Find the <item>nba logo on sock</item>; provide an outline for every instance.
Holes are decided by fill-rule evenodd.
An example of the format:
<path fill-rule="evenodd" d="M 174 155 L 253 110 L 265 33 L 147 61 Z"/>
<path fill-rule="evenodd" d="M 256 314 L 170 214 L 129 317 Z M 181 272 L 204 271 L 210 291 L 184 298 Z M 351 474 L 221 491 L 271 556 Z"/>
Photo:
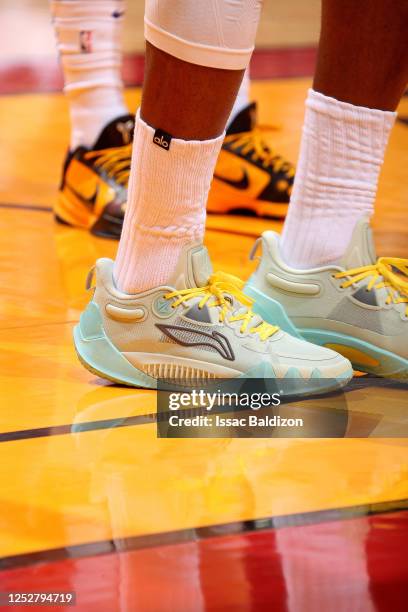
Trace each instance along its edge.
<path fill-rule="evenodd" d="M 156 130 L 153 137 L 153 142 L 162 148 L 166 149 L 164 150 L 169 150 L 171 141 L 172 140 L 172 136 L 166 132 L 160 129 L 156 129 Z"/>
<path fill-rule="evenodd" d="M 80 47 L 81 51 L 85 53 L 91 53 L 92 51 L 92 31 L 80 31 L 79 35 Z"/>

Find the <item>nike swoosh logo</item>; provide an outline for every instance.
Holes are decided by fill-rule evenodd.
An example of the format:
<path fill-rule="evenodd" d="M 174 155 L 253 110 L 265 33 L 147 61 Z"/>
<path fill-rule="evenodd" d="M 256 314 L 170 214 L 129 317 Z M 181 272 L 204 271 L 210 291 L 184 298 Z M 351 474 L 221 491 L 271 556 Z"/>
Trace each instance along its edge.
<path fill-rule="evenodd" d="M 84 197 L 84 196 L 73 187 L 69 184 L 67 183 L 66 185 L 73 194 L 80 200 L 91 210 L 93 210 L 95 206 L 98 197 L 99 191 L 99 185 L 96 185 L 95 191 L 93 195 L 89 198 Z"/>
<path fill-rule="evenodd" d="M 215 178 L 237 189 L 242 190 L 246 190 L 249 186 L 249 180 L 247 171 L 243 168 L 243 175 L 241 179 L 237 180 L 228 179 L 228 178 L 220 176 L 221 175 L 214 174 L 214 178 Z"/>
<path fill-rule="evenodd" d="M 178 326 L 173 326 L 160 324 L 156 324 L 156 327 L 160 329 L 164 334 L 177 343 L 183 346 L 208 346 L 213 348 L 225 359 L 231 361 L 235 361 L 235 356 L 228 340 L 224 335 L 216 331 L 213 331 L 209 333 L 194 329 Z M 191 336 L 192 334 L 200 340 L 193 341 Z"/>

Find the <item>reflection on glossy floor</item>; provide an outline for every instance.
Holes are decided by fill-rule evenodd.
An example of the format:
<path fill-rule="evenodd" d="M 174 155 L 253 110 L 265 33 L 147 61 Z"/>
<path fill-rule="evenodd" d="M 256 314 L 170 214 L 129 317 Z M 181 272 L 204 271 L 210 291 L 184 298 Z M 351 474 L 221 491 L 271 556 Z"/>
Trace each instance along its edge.
<path fill-rule="evenodd" d="M 24 583 L 26 590 L 33 591 L 41 584 L 45 591 L 52 592 L 58 589 L 77 591 L 88 602 L 86 607 L 77 607 L 91 612 L 100 610 L 100 600 L 105 604 L 104 610 L 194 612 L 203 610 L 234 611 L 294 610 L 298 612 L 322 610 L 370 611 L 383 610 L 403 611 L 408 593 L 406 578 L 406 550 L 408 543 L 406 524 L 408 512 L 401 511 L 372 517 L 349 516 L 337 521 L 333 515 L 331 522 L 322 522 L 301 527 L 288 523 L 258 526 L 255 521 L 234 524 L 229 534 L 221 529 L 181 534 L 159 546 L 133 541 L 129 550 L 118 541 L 116 547 L 106 546 L 106 555 L 91 558 L 92 550 L 83 551 L 85 556 L 40 564 L 36 570 L 26 566 L 4 572 L 4 589 L 16 590 Z M 100 588 L 96 596 L 95 583 Z M 384 531 L 388 534 L 385 542 Z"/>
<path fill-rule="evenodd" d="M 66 107 L 61 95 L 0 97 L 0 117 L 15 116 L 15 122 L 2 121 L 0 232 L 1 286 L 0 325 L 1 412 L 0 417 L 0 568 L 0 590 L 77 590 L 78 609 L 194 612 L 198 610 L 364 610 L 401 609 L 407 599 L 408 569 L 406 550 L 408 542 L 408 424 L 406 390 L 396 385 L 358 379 L 347 394 L 346 439 L 247 439 L 164 440 L 156 438 L 155 393 L 116 387 L 94 377 L 77 363 L 71 340 L 72 327 L 88 297 L 84 289 L 85 274 L 98 256 L 114 256 L 116 244 L 70 228 L 55 225 L 50 212 L 67 138 Z M 408 257 L 406 215 L 408 126 L 396 125 L 383 174 L 375 225 L 379 253 Z M 261 120 L 284 125 L 276 135 L 276 148 L 295 159 L 303 112 L 302 103 L 309 80 L 255 82 L 252 92 L 261 102 Z M 247 256 L 256 235 L 267 227 L 279 227 L 278 222 L 238 217 L 210 217 L 208 223 L 207 243 L 217 268 L 245 277 L 253 270 Z M 128 100 L 134 108 L 140 93 L 131 90 Z"/>

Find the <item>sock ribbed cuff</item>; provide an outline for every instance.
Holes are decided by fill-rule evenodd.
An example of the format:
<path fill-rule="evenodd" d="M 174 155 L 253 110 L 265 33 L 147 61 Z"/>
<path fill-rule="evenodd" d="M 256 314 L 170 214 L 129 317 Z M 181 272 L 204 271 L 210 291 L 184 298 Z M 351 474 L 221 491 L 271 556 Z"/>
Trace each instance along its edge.
<path fill-rule="evenodd" d="M 282 238 L 282 252 L 287 263 L 302 268 L 334 262 L 342 256 L 350 240 L 356 221 L 363 216 L 371 216 L 374 210 L 374 202 L 377 190 L 378 179 L 391 129 L 397 113 L 357 106 L 331 98 L 313 90 L 309 90 L 298 165 L 290 204 Z"/>
<path fill-rule="evenodd" d="M 372 109 L 368 107 L 357 106 L 350 103 L 337 100 L 333 97 L 327 96 L 310 88 L 308 91 L 308 96 L 306 102 L 306 107 L 336 119 L 349 120 L 353 121 L 358 120 L 368 121 L 370 123 L 380 121 L 391 128 L 398 113 L 391 111 L 385 111 L 377 109 Z"/>
<path fill-rule="evenodd" d="M 115 268 L 115 277 L 118 287 L 123 291 L 130 293 L 141 291 L 165 283 L 171 276 L 176 266 L 181 249 L 187 244 L 204 238 L 206 201 L 216 161 L 225 135 L 206 141 L 187 141 L 167 136 L 144 122 L 137 111 L 131 175 L 128 193 L 128 203 Z"/>

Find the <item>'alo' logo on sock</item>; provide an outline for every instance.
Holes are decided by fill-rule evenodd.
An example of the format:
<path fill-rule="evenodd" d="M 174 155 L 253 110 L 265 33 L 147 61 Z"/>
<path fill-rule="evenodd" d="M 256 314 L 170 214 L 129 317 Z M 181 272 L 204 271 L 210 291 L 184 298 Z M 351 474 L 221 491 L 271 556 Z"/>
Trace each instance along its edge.
<path fill-rule="evenodd" d="M 172 140 L 172 136 L 166 132 L 160 129 L 156 129 L 156 130 L 153 137 L 153 142 L 157 145 L 164 149 L 169 150 L 171 141 Z"/>

